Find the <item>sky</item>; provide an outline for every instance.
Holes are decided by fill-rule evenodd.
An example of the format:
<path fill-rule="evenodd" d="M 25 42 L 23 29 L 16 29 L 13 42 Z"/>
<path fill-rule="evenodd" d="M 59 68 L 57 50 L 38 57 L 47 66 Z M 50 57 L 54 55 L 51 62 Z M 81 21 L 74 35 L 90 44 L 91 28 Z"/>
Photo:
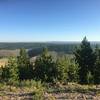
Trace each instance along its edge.
<path fill-rule="evenodd" d="M 0 0 L 0 42 L 31 42 L 44 41 L 42 42 L 49 41 L 81 41 L 85 35 L 88 39 L 90 41 L 100 41 L 100 0 Z"/>

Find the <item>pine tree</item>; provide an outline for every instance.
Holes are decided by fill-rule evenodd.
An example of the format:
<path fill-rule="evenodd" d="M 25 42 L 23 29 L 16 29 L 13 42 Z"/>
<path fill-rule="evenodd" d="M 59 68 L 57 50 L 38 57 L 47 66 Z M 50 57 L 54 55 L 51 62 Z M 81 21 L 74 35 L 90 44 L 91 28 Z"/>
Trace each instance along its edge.
<path fill-rule="evenodd" d="M 8 63 L 8 65 L 7 65 L 9 69 L 9 75 L 8 73 L 9 77 L 8 83 L 9 82 L 11 84 L 18 82 L 19 78 L 18 72 L 20 72 L 18 70 L 17 59 L 13 57 L 10 57 Z"/>
<path fill-rule="evenodd" d="M 9 67 L 7 66 L 3 66 L 5 67 L 1 67 L 0 70 L 1 71 L 0 76 L 1 79 L 0 80 L 4 82 L 8 82 L 9 78 Z"/>
<path fill-rule="evenodd" d="M 82 42 L 79 48 L 77 49 L 76 50 L 74 54 L 75 54 L 75 57 L 76 61 L 79 65 L 79 75 L 80 83 L 83 84 L 87 84 L 88 83 L 87 76 L 87 75 L 90 71 L 91 75 L 94 75 L 94 69 L 95 59 L 95 55 L 91 47 L 90 42 L 87 42 L 89 41 L 85 38 L 87 37 L 85 37 Z"/>
<path fill-rule="evenodd" d="M 21 80 L 26 79 L 32 79 L 33 77 L 33 67 L 30 63 L 30 60 L 27 53 L 25 49 L 21 48 L 23 49 L 20 49 L 20 56 L 19 54 L 18 59 L 19 73 L 19 77 Z"/>
<path fill-rule="evenodd" d="M 73 58 L 72 57 L 69 61 L 68 70 L 68 81 L 71 82 L 78 82 L 79 81 L 78 70 L 79 72 L 78 64 L 75 63 L 75 59 Z"/>
<path fill-rule="evenodd" d="M 57 80 L 63 82 L 61 81 L 67 82 L 68 78 L 68 72 L 69 62 L 64 55 L 63 57 L 59 57 L 56 62 L 56 65 L 57 69 L 56 67 L 57 71 Z"/>
<path fill-rule="evenodd" d="M 34 73 L 35 79 L 48 82 L 53 82 L 56 76 L 56 69 L 55 64 L 53 60 L 51 54 L 50 56 L 46 47 L 45 49 L 44 47 L 43 52 L 36 60 L 34 68 L 35 68 L 34 71 Z"/>
<path fill-rule="evenodd" d="M 6 82 L 12 84 L 18 81 L 19 78 L 18 73 L 17 59 L 13 57 L 10 57 L 8 60 L 8 65 L 4 65 L 6 66 L 0 68 L 1 70 L 1 74 L 0 75 L 1 81 Z"/>
<path fill-rule="evenodd" d="M 95 72 L 94 75 L 94 80 L 95 82 L 93 83 L 98 84 L 100 84 L 100 50 L 97 45 L 95 51 L 96 56 L 96 60 L 94 72 Z"/>

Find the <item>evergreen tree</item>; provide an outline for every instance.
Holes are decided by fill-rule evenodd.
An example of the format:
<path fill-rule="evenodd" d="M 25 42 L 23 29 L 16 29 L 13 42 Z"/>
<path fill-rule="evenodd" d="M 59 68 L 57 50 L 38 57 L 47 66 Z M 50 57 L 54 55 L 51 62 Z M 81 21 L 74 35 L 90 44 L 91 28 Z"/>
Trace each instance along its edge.
<path fill-rule="evenodd" d="M 44 50 L 43 48 L 43 52 L 36 60 L 34 68 L 35 68 L 34 71 L 34 73 L 35 79 L 48 82 L 53 82 L 56 77 L 56 67 L 51 55 L 50 56 L 46 47 Z"/>
<path fill-rule="evenodd" d="M 9 67 L 7 66 L 3 67 L 1 67 L 0 70 L 0 80 L 4 82 L 8 82 L 9 78 Z"/>
<path fill-rule="evenodd" d="M 96 56 L 96 60 L 95 67 L 94 72 L 95 70 L 94 77 L 95 84 L 100 84 L 100 50 L 97 45 L 95 51 Z"/>
<path fill-rule="evenodd" d="M 25 49 L 21 48 L 23 49 L 20 49 L 20 55 L 18 57 L 18 61 L 19 73 L 19 77 L 21 80 L 26 79 L 32 79 L 33 77 L 33 67 L 30 63 L 30 60 Z"/>
<path fill-rule="evenodd" d="M 11 84 L 18 82 L 19 78 L 19 73 L 18 75 L 19 71 L 18 70 L 17 59 L 13 57 L 10 57 L 8 63 L 8 65 L 7 65 L 9 68 L 9 78 L 8 82 Z"/>
<path fill-rule="evenodd" d="M 79 75 L 80 83 L 83 84 L 87 84 L 88 83 L 87 76 L 90 71 L 91 75 L 94 75 L 94 69 L 95 59 L 95 55 L 91 47 L 90 42 L 87 41 L 86 37 L 85 37 L 82 42 L 80 46 L 80 48 L 76 49 L 75 54 L 74 52 L 76 61 L 79 65 Z"/>
<path fill-rule="evenodd" d="M 78 82 L 79 81 L 78 70 L 79 72 L 78 64 L 76 64 L 74 58 L 72 58 L 69 60 L 68 71 L 68 81 L 71 82 Z"/>
<path fill-rule="evenodd" d="M 10 57 L 8 61 L 8 65 L 6 65 L 6 66 L 1 68 L 1 72 L 0 77 L 1 77 L 1 81 L 6 82 L 12 84 L 18 82 L 19 78 L 18 74 L 18 70 L 17 59 L 13 57 Z"/>
<path fill-rule="evenodd" d="M 56 65 L 57 69 L 56 67 L 57 71 L 57 80 L 60 81 L 65 81 L 65 83 L 68 79 L 68 72 L 69 62 L 66 58 L 65 56 L 58 58 L 56 62 Z"/>

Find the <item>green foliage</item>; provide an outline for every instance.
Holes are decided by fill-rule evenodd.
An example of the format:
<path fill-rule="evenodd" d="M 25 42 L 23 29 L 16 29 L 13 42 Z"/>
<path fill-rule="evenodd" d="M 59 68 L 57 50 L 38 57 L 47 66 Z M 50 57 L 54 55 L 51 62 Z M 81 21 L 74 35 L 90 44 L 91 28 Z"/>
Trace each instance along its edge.
<path fill-rule="evenodd" d="M 38 57 L 35 63 L 34 69 L 35 67 L 34 72 L 35 79 L 48 82 L 53 82 L 56 77 L 56 67 L 54 62 L 52 58 L 48 53 L 47 49 L 44 49 L 42 55 Z"/>
<path fill-rule="evenodd" d="M 79 70 L 78 64 L 76 64 L 74 59 L 70 59 L 69 61 L 68 72 L 68 81 L 71 82 L 78 82 L 79 80 L 78 72 Z"/>
<path fill-rule="evenodd" d="M 94 74 L 94 69 L 95 59 L 95 55 L 91 47 L 89 42 L 87 41 L 86 37 L 85 37 L 82 42 L 80 46 L 80 48 L 76 49 L 75 54 L 74 52 L 76 61 L 79 65 L 79 75 L 80 83 L 83 84 L 87 84 L 88 83 L 87 80 L 87 75 L 90 70 L 91 74 Z"/>
<path fill-rule="evenodd" d="M 42 83 L 40 82 L 42 81 L 29 80 L 24 80 L 20 82 L 19 85 L 22 89 L 23 87 L 25 91 L 28 90 L 28 88 L 30 92 L 31 91 L 33 96 L 32 100 L 44 100 L 44 93 L 45 89 Z M 26 89 L 27 90 L 25 90 L 25 89 Z"/>
<path fill-rule="evenodd" d="M 96 56 L 96 60 L 94 72 L 94 80 L 95 84 L 100 84 L 100 49 L 97 47 L 96 46 L 95 52 Z"/>
<path fill-rule="evenodd" d="M 90 71 L 87 73 L 87 80 L 88 84 L 93 84 L 94 82 L 94 78 Z"/>
<path fill-rule="evenodd" d="M 8 63 L 9 64 L 4 67 L 1 67 L 0 70 L 0 82 L 9 82 L 9 84 L 13 84 L 18 82 L 16 81 L 29 80 L 33 79 L 37 80 L 41 80 L 43 82 L 54 82 L 58 81 L 63 82 L 78 82 L 82 84 L 91 84 L 95 83 L 96 84 L 100 84 L 100 50 L 97 46 L 94 52 L 90 44 L 91 43 L 87 41 L 86 37 L 85 37 L 82 42 L 80 46 L 77 48 L 76 49 L 74 53 L 75 57 L 74 59 L 74 56 L 66 55 L 62 53 L 58 55 L 59 54 L 51 53 L 50 51 L 49 53 L 47 48 L 44 48 L 42 54 L 38 56 L 35 62 L 35 66 L 31 65 L 30 60 L 27 53 L 25 49 L 20 49 L 20 53 L 18 57 L 10 57 Z M 30 86 L 32 85 L 32 82 L 28 81 L 26 82 L 24 82 Z M 24 84 L 23 82 L 23 86 Z M 52 55 L 54 56 L 51 56 Z"/>
<path fill-rule="evenodd" d="M 26 100 L 28 95 L 29 96 L 33 99 L 31 100 L 45 100 L 44 97 L 45 88 L 41 82 L 40 81 L 28 80 L 22 80 L 24 81 L 21 81 L 18 83 L 18 87 L 16 84 L 16 86 L 12 85 L 10 85 L 10 89 L 9 90 L 9 85 L 4 83 L 0 83 L 0 91 L 6 91 L 6 93 L 5 92 L 1 92 L 0 95 L 1 96 L 2 95 L 7 96 L 9 95 L 5 94 L 11 92 L 14 94 L 20 94 L 20 90 L 21 92 L 26 94 L 26 96 L 21 96 L 21 100 L 22 99 Z M 16 99 L 15 96 L 14 99 Z M 11 99 L 10 97 L 9 100 Z M 30 94 L 27 94 L 28 93 Z"/>
<path fill-rule="evenodd" d="M 34 93 L 33 91 L 34 96 L 33 94 L 33 100 L 44 100 L 45 96 L 44 98 L 44 90 L 41 88 L 35 88 Z"/>
<path fill-rule="evenodd" d="M 25 49 L 20 49 L 20 55 L 18 57 L 18 62 L 19 74 L 19 78 L 20 80 L 27 79 L 32 79 L 33 77 L 33 67 L 30 63 L 30 61 Z"/>
<path fill-rule="evenodd" d="M 68 77 L 68 69 L 69 65 L 68 67 L 68 62 L 66 58 L 67 57 L 62 57 L 58 58 L 56 62 L 57 76 L 57 80 L 60 81 L 67 81 Z"/>
<path fill-rule="evenodd" d="M 38 57 L 35 63 L 34 69 L 34 73 L 35 79 L 36 79 L 48 82 L 60 81 L 63 82 L 74 81 L 74 82 L 78 81 L 78 66 L 75 62 L 74 60 L 70 59 L 65 56 L 60 57 L 55 61 L 57 62 L 53 61 L 53 59 L 49 54 L 47 50 L 48 49 L 44 49 L 42 55 Z"/>
<path fill-rule="evenodd" d="M 9 78 L 9 67 L 7 66 L 3 67 L 1 67 L 0 70 L 0 78 L 1 80 L 0 81 L 3 82 L 3 81 L 8 82 Z"/>
<path fill-rule="evenodd" d="M 16 83 L 19 79 L 19 73 L 18 75 L 19 72 L 17 63 L 17 59 L 13 57 L 10 57 L 8 63 L 8 65 L 7 65 L 9 68 L 9 78 L 8 82 L 11 84 Z"/>
<path fill-rule="evenodd" d="M 57 58 L 56 64 L 57 70 L 57 79 L 60 81 L 65 82 L 63 81 L 72 82 L 77 82 L 78 80 L 78 73 L 79 67 L 78 69 L 78 64 L 76 64 L 74 59 L 73 58 L 69 58 L 64 56 L 62 58 L 61 56 L 58 60 Z"/>
<path fill-rule="evenodd" d="M 14 84 L 14 83 L 18 82 L 19 78 L 19 73 L 18 75 L 19 70 L 18 72 L 17 58 L 11 57 L 10 57 L 8 61 L 8 65 L 4 66 L 6 67 L 1 67 L 0 70 L 1 71 L 0 76 L 2 82 L 6 82 L 10 84 Z"/>

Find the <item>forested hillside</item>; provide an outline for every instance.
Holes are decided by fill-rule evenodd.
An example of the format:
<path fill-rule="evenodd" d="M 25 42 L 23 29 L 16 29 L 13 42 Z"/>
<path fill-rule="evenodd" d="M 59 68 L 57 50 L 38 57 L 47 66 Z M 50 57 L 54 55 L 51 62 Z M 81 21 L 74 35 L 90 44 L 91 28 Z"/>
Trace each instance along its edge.
<path fill-rule="evenodd" d="M 0 57 L 7 56 L 5 57 L 14 56 L 18 56 L 19 52 L 20 47 L 21 48 L 25 48 L 27 51 L 30 57 L 36 56 L 42 53 L 43 48 L 48 48 L 49 51 L 54 51 L 61 54 L 61 53 L 64 54 L 72 54 L 76 47 L 78 47 L 80 43 L 78 42 L 49 42 L 41 43 L 37 42 L 39 43 L 0 43 Z M 94 49 L 97 44 L 99 48 L 100 47 L 100 43 L 98 42 L 91 42 L 91 47 Z"/>

